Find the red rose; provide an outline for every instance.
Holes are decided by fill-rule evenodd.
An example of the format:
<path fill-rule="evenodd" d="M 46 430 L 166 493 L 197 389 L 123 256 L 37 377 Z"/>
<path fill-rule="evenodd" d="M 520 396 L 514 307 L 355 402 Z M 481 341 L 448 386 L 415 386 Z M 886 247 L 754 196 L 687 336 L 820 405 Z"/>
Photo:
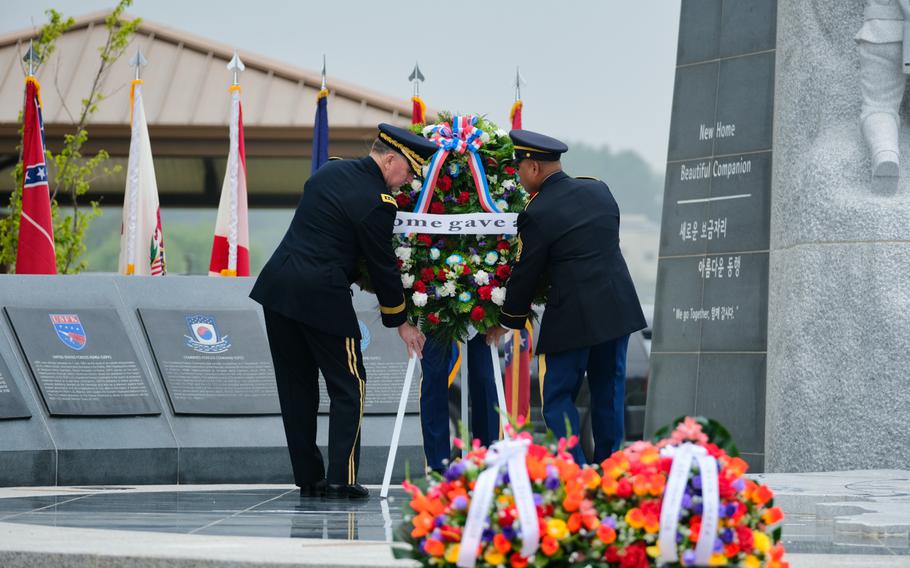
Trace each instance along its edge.
<path fill-rule="evenodd" d="M 432 246 L 432 239 L 429 235 L 423 234 L 421 234 L 417 236 L 417 241 L 422 244 L 428 247 Z"/>
<path fill-rule="evenodd" d="M 526 568 L 529 563 L 528 559 L 522 556 L 519 552 L 514 552 L 510 558 L 510 564 L 511 568 Z"/>
<path fill-rule="evenodd" d="M 484 309 L 480 306 L 475 306 L 472 310 L 470 314 L 471 319 L 475 321 L 479 321 L 483 320 L 486 314 Z"/>
<path fill-rule="evenodd" d="M 487 301 L 491 299 L 492 290 L 492 286 L 486 285 L 478 288 L 478 295 L 482 300 Z"/>
<path fill-rule="evenodd" d="M 628 547 L 627 547 L 620 559 L 620 568 L 647 568 L 649 563 L 644 544 L 634 544 Z"/>
<path fill-rule="evenodd" d="M 437 201 L 432 203 L 430 209 L 430 213 L 435 214 L 441 214 L 445 213 L 445 208 L 442 203 Z"/>
<path fill-rule="evenodd" d="M 420 277 L 422 281 L 427 282 L 432 281 L 435 277 L 435 271 L 431 268 L 423 268 L 420 273 Z"/>
<path fill-rule="evenodd" d="M 617 563 L 621 560 L 618 554 L 618 548 L 615 546 L 608 546 L 605 552 L 604 558 L 608 563 L 613 564 Z"/>
<path fill-rule="evenodd" d="M 416 292 L 418 292 L 425 293 L 427 288 L 426 289 L 426 285 L 423 281 L 419 280 L 414 283 L 413 288 Z"/>
<path fill-rule="evenodd" d="M 405 193 L 399 193 L 395 198 L 399 208 L 403 208 L 408 206 L 411 204 L 411 200 L 409 196 Z"/>
<path fill-rule="evenodd" d="M 506 166 L 504 169 L 504 173 L 507 175 L 511 176 L 515 174 L 516 173 L 516 169 L 514 167 L 510 166 Z"/>
<path fill-rule="evenodd" d="M 444 268 L 440 268 L 439 271 L 436 276 L 436 279 L 441 282 L 445 282 L 446 280 L 446 271 Z"/>
<path fill-rule="evenodd" d="M 470 199 L 470 194 L 467 192 L 463 191 L 462 190 L 457 197 L 457 201 L 459 204 L 463 204 L 467 203 Z"/>
<path fill-rule="evenodd" d="M 497 243 L 496 248 L 498 251 L 509 250 L 510 246 L 509 242 L 504 240 L 501 240 Z"/>
<path fill-rule="evenodd" d="M 463 276 L 467 276 L 471 274 L 472 272 L 470 268 L 467 264 L 465 264 L 463 270 L 462 274 Z"/>
<path fill-rule="evenodd" d="M 752 529 L 744 526 L 738 526 L 736 530 L 737 539 L 742 550 L 752 550 L 754 545 Z"/>
<path fill-rule="evenodd" d="M 437 325 L 440 323 L 440 319 L 436 313 L 431 313 L 427 315 L 427 320 L 433 325 Z"/>
<path fill-rule="evenodd" d="M 510 277 L 512 268 L 508 265 L 500 265 L 496 271 L 496 276 L 501 280 L 505 281 Z"/>
<path fill-rule="evenodd" d="M 436 187 L 442 191 L 446 192 L 450 190 L 452 186 L 452 180 L 448 175 L 444 175 L 437 179 Z"/>

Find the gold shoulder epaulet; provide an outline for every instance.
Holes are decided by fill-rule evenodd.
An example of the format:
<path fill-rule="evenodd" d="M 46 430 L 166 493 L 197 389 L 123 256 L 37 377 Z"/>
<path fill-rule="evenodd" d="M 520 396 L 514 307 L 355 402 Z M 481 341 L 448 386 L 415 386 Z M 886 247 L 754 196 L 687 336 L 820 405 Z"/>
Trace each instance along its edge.
<path fill-rule="evenodd" d="M 391 204 L 397 208 L 398 206 L 396 201 L 392 196 L 388 194 L 382 193 L 381 196 L 381 201 L 385 203 Z"/>
<path fill-rule="evenodd" d="M 527 211 L 527 209 L 533 201 L 540 193 L 541 192 L 536 192 L 538 193 L 533 194 L 528 201 L 525 206 L 523 210 Z"/>

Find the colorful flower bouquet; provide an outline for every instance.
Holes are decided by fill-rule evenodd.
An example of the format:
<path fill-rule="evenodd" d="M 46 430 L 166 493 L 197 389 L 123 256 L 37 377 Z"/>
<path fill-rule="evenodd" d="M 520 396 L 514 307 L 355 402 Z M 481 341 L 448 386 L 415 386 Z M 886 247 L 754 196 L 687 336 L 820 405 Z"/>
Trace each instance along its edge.
<path fill-rule="evenodd" d="M 529 432 L 509 430 L 513 438 L 506 444 L 524 443 L 524 464 L 531 491 L 521 498 L 514 469 L 497 469 L 488 510 L 478 511 L 482 516 L 476 553 L 476 565 L 521 568 L 528 566 L 590 566 L 632 568 L 700 565 L 787 568 L 778 525 L 783 517 L 770 489 L 744 477 L 748 465 L 711 442 L 698 422 L 688 417 L 676 427 L 671 436 L 655 443 L 641 441 L 630 444 L 598 465 L 579 467 L 568 451 L 577 441 L 575 437 L 535 444 Z M 409 482 L 403 486 L 411 496 L 397 537 L 410 546 L 396 545 L 396 556 L 416 559 L 424 566 L 454 566 L 460 561 L 462 543 L 468 541 L 470 518 L 484 472 L 495 467 L 497 447 L 486 449 L 475 443 L 463 458 L 451 464 L 444 475 L 433 475 L 423 489 Z M 530 496 L 536 516 L 536 532 L 521 525 L 521 500 Z M 702 475 L 693 464 L 709 465 L 716 475 Z M 539 537 L 539 546 L 528 546 L 522 536 Z M 468 567 L 475 561 L 473 552 L 459 564 Z M 683 456 L 692 454 L 693 462 L 683 461 Z"/>
<path fill-rule="evenodd" d="M 393 244 L 402 276 L 409 320 L 419 322 L 423 331 L 447 340 L 463 340 L 471 334 L 471 328 L 482 334 L 489 327 L 498 325 L 498 308 L 505 300 L 505 284 L 511 273 L 511 264 L 517 253 L 517 239 L 515 234 L 436 234 L 415 233 L 396 235 Z M 429 165 L 425 170 L 425 183 L 417 180 L 392 192 L 401 212 L 423 212 L 431 214 L 460 214 L 488 212 L 517 213 L 522 211 L 529 197 L 518 182 L 516 169 L 512 165 L 513 146 L 508 134 L 486 118 L 468 115 L 460 117 L 441 112 L 438 124 L 413 126 L 414 131 L 442 145 L 453 142 L 453 147 L 436 167 L 436 176 Z M 363 279 L 360 286 L 369 290 L 369 282 Z"/>

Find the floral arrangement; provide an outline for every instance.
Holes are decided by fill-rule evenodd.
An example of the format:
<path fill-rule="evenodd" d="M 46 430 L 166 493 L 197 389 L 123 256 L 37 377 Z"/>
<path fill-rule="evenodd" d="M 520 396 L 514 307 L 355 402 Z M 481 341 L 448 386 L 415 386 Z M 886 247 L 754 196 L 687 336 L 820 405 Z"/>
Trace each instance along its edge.
<path fill-rule="evenodd" d="M 394 245 L 404 288 L 409 319 L 419 323 L 423 331 L 446 339 L 463 340 L 471 334 L 471 328 L 482 334 L 489 327 L 498 325 L 499 309 L 505 298 L 505 284 L 511 273 L 511 265 L 517 254 L 517 235 L 451 235 L 417 233 L 396 235 Z M 412 212 L 425 191 L 431 191 L 427 214 L 459 214 L 484 212 L 471 164 L 471 153 L 477 154 L 480 174 L 485 177 L 490 197 L 500 213 L 520 213 L 530 198 L 518 182 L 516 168 L 512 166 L 513 146 L 507 132 L 485 118 L 471 116 L 476 148 L 449 152 L 432 187 L 424 187 L 419 179 L 392 192 L 401 212 Z M 439 127 L 448 125 L 459 118 L 447 113 L 440 113 L 437 124 L 412 126 L 413 131 L 431 139 Z"/>
<path fill-rule="evenodd" d="M 525 462 L 538 520 L 539 548 L 529 557 L 522 556 L 522 532 L 509 473 L 499 473 L 476 554 L 477 565 L 522 568 L 529 566 L 591 566 L 629 568 L 661 567 L 659 540 L 662 507 L 675 450 L 688 446 L 697 448 L 717 464 L 718 522 L 706 565 L 732 565 L 753 568 L 788 568 L 780 538 L 781 510 L 773 505 L 773 491 L 745 477 L 747 464 L 710 441 L 698 422 L 688 417 L 666 438 L 657 443 L 636 441 L 595 466 L 578 466 L 568 451 L 578 441 L 575 437 L 535 444 L 529 432 L 508 429 L 513 437 L 528 440 Z M 443 475 L 435 474 L 423 489 L 407 481 L 404 486 L 411 498 L 397 537 L 410 545 L 396 550 L 396 556 L 416 559 L 424 566 L 456 566 L 478 479 L 489 463 L 488 450 L 475 442 L 463 458 L 451 464 Z M 677 562 L 672 565 L 694 566 L 705 500 L 699 476 L 691 470 L 683 478 L 685 484 L 672 553 Z"/>

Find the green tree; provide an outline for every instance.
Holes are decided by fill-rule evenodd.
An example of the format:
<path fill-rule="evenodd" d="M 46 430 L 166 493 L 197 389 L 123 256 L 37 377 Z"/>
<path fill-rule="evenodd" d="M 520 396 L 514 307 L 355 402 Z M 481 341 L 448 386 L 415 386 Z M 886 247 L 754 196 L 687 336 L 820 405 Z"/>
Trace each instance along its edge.
<path fill-rule="evenodd" d="M 107 35 L 105 42 L 99 49 L 99 64 L 87 96 L 82 99 L 79 113 L 74 115 L 66 108 L 73 121 L 73 131 L 65 135 L 61 151 L 56 154 L 46 150 L 46 161 L 52 168 L 51 205 L 58 274 L 75 274 L 88 267 L 82 256 L 86 252 L 85 236 L 87 228 L 100 211 L 97 201 L 91 201 L 88 208 L 79 208 L 79 198 L 87 192 L 95 179 L 119 170 L 119 165 L 108 169 L 103 165 L 109 157 L 108 152 L 102 149 L 92 156 L 83 156 L 82 148 L 88 139 L 87 125 L 105 97 L 101 88 L 105 78 L 113 65 L 123 54 L 140 22 L 139 18 L 127 21 L 122 18 L 124 10 L 132 4 L 132 0 L 121 0 L 105 20 Z M 12 174 L 16 180 L 9 206 L 10 215 L 0 221 L 0 266 L 8 272 L 14 272 L 16 256 L 21 208 L 22 159 Z M 54 51 L 56 40 L 74 24 L 74 18 L 64 18 L 58 11 L 50 9 L 46 11 L 48 22 L 40 29 L 34 42 L 34 50 L 41 62 L 46 62 Z"/>

